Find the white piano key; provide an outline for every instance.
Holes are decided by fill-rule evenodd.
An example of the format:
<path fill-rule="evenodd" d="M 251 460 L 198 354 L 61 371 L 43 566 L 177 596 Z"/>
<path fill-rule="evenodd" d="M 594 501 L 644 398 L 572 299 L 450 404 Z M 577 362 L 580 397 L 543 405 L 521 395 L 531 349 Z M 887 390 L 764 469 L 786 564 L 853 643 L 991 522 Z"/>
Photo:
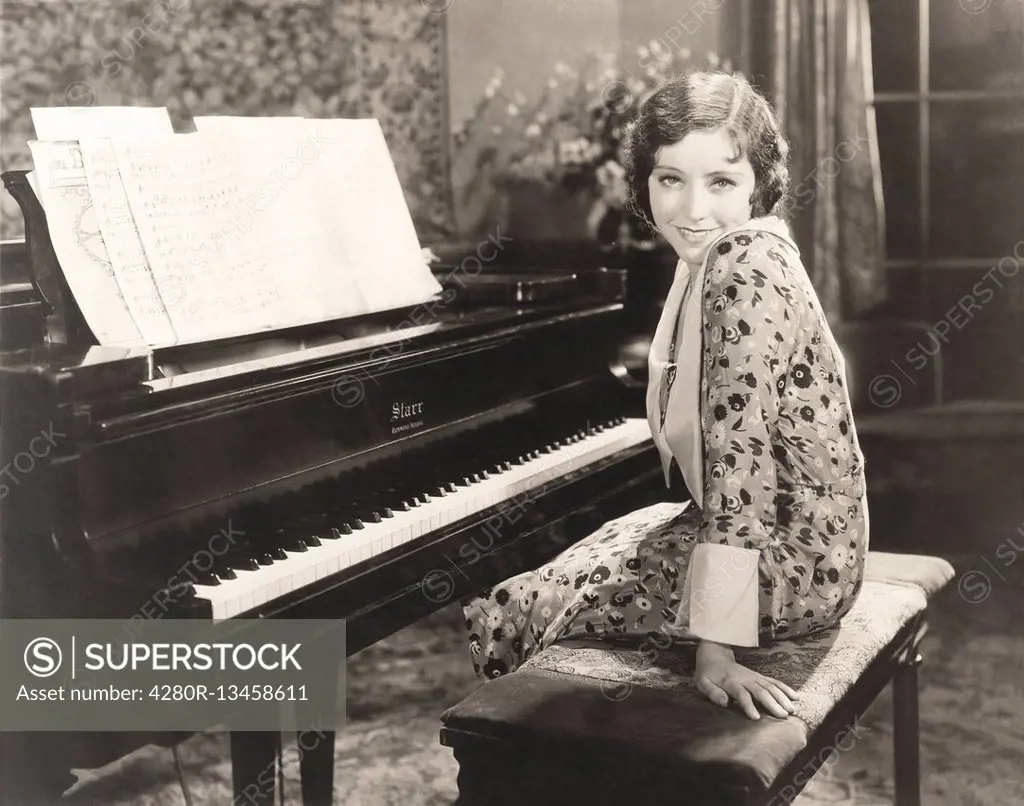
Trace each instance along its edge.
<path fill-rule="evenodd" d="M 253 571 L 237 571 L 237 579 L 224 581 L 218 586 L 195 585 L 197 596 L 210 602 L 215 620 L 231 618 L 384 553 L 443 527 L 506 502 L 514 506 L 516 497 L 536 490 L 584 466 L 651 439 L 646 419 L 628 419 L 624 423 L 587 436 L 500 472 L 491 472 L 490 477 L 443 495 L 431 495 L 429 501 L 407 511 L 398 510 L 380 523 L 366 523 L 364 527 L 338 539 L 323 539 L 320 546 L 310 546 L 306 552 L 286 551 L 287 558 Z"/>

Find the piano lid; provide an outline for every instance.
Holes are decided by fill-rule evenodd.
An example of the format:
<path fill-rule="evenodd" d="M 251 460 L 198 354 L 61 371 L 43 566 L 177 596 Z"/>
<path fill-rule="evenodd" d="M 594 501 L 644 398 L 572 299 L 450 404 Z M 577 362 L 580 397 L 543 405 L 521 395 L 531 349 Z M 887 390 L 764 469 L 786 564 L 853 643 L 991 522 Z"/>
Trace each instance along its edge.
<path fill-rule="evenodd" d="M 62 344 L 46 344 L 9 351 L 0 351 L 0 375 L 9 374 L 34 375 L 49 379 L 54 383 L 66 382 L 69 378 L 76 395 L 84 396 L 133 387 L 150 379 L 154 376 L 153 353 L 147 348 L 102 346 L 81 347 Z"/>
<path fill-rule="evenodd" d="M 322 371 L 336 372 L 341 368 L 355 376 L 372 377 L 391 369 L 397 360 L 416 352 L 457 344 L 463 349 L 471 349 L 474 343 L 507 338 L 564 321 L 585 319 L 620 310 L 621 303 L 583 306 L 537 306 L 511 307 L 504 305 L 472 310 L 441 310 L 433 312 L 433 320 L 418 324 L 408 315 L 397 322 L 371 323 L 340 319 L 330 328 L 308 328 L 301 334 L 229 345 L 158 350 L 154 357 L 155 374 L 143 384 L 149 391 L 147 407 L 153 404 L 152 395 L 191 399 L 237 388 L 298 377 L 310 377 Z"/>

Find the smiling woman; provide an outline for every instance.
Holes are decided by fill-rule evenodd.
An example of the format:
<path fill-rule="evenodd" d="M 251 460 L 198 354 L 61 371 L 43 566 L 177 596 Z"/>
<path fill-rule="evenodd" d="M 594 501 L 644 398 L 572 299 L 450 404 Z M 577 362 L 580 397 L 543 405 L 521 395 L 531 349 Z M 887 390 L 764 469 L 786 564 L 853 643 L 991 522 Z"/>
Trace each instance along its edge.
<path fill-rule="evenodd" d="M 854 428 L 843 360 L 787 226 L 775 215 L 786 196 L 788 147 L 766 100 L 741 77 L 726 73 L 693 73 L 665 84 L 647 100 L 627 135 L 626 167 L 630 203 L 636 213 L 671 244 L 680 259 L 651 348 L 646 414 L 669 486 L 679 474 L 693 501 L 654 505 L 609 522 L 542 568 L 519 575 L 465 603 L 473 668 L 485 679 L 509 673 L 542 649 L 570 636 L 648 639 L 654 634 L 697 643 L 696 687 L 719 706 L 736 700 L 751 719 L 792 714 L 797 693 L 784 684 L 737 663 L 733 649 L 804 636 L 831 627 L 850 610 L 861 590 L 868 539 L 868 517 L 862 455 Z"/>
<path fill-rule="evenodd" d="M 751 164 L 737 152 L 736 145 L 724 131 L 719 129 L 711 131 L 695 131 L 688 137 L 661 149 L 650 179 L 649 197 L 656 226 L 692 271 L 700 267 L 710 243 L 726 229 L 747 221 L 750 217 L 755 178 Z"/>
<path fill-rule="evenodd" d="M 711 242 L 729 228 L 776 211 L 788 184 L 788 146 L 766 100 L 743 79 L 728 73 L 694 72 L 685 78 L 665 83 L 649 100 L 626 140 L 630 208 L 651 228 L 660 231 L 691 269 L 700 266 Z"/>

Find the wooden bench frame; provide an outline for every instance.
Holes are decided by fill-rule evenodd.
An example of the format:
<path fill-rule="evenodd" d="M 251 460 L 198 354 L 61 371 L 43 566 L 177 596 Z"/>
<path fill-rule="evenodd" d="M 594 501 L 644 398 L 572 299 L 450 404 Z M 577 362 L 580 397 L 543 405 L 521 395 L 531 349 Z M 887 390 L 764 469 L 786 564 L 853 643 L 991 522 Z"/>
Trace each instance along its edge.
<path fill-rule="evenodd" d="M 923 610 L 905 624 L 809 737 L 808 742 L 766 791 L 752 791 L 745 787 L 720 785 L 708 790 L 699 767 L 668 772 L 658 769 L 640 770 L 639 780 L 655 780 L 682 792 L 694 792 L 694 786 L 704 787 L 702 797 L 714 797 L 713 803 L 728 806 L 780 806 L 791 803 L 855 727 L 859 718 L 870 708 L 884 688 L 891 683 L 893 687 L 895 806 L 920 806 L 918 667 L 922 661 L 919 646 L 927 630 L 927 610 Z M 455 806 L 495 806 L 526 802 L 514 792 L 515 781 L 534 774 L 551 754 L 552 746 L 546 745 L 539 751 L 506 742 L 482 734 L 445 726 L 441 730 L 441 744 L 451 748 L 460 766 L 458 778 L 459 796 Z M 558 764 L 576 765 L 582 771 L 594 759 L 572 758 L 572 747 L 558 747 Z M 634 803 L 665 803 L 663 787 L 648 800 L 642 790 L 630 789 Z M 609 796 L 608 804 L 622 805 L 621 796 Z M 587 797 L 589 806 L 603 803 Z M 552 767 L 546 774 L 558 772 Z M 678 802 L 697 803 L 691 799 Z"/>

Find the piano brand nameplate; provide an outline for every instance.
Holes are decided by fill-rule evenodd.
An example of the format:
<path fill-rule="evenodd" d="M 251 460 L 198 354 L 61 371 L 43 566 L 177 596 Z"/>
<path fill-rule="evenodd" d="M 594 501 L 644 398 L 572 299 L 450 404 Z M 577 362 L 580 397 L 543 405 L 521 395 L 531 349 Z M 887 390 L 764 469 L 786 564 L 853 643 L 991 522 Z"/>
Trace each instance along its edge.
<path fill-rule="evenodd" d="M 328 731 L 339 729 L 346 713 L 344 704 L 338 702 L 339 674 L 338 657 L 344 657 L 345 621 L 340 619 L 233 620 L 214 623 L 193 619 L 150 619 L 141 617 L 130 619 L 5 619 L 0 634 L 0 731 L 200 731 L 214 724 L 226 724 L 234 730 L 290 730 Z"/>
<path fill-rule="evenodd" d="M 414 402 L 400 401 L 392 404 L 390 421 L 392 435 L 415 430 L 422 428 L 425 422 L 423 409 L 424 405 L 423 401 Z"/>

